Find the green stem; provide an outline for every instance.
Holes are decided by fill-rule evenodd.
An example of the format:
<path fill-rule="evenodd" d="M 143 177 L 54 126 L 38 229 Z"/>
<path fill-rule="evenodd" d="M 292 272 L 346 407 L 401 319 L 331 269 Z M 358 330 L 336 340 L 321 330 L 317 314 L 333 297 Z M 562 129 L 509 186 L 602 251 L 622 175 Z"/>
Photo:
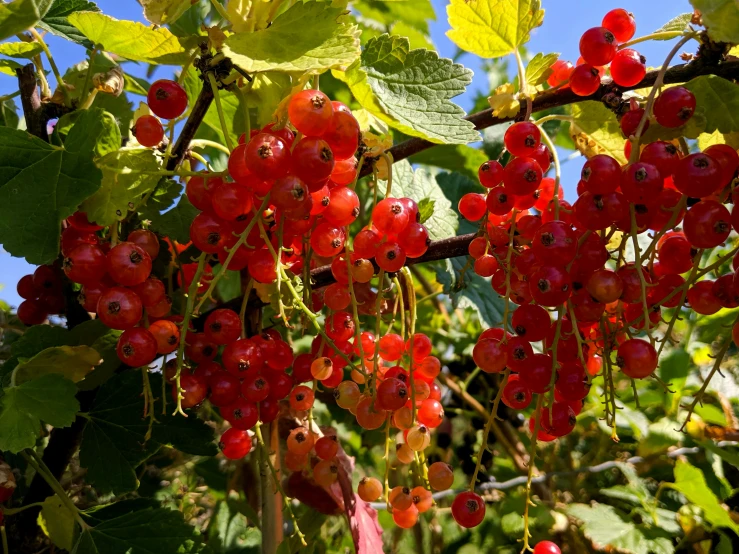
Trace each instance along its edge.
<path fill-rule="evenodd" d="M 251 221 L 240 235 L 238 241 L 228 251 L 228 255 L 217 273 L 213 277 L 208 288 L 197 305 L 194 309 L 194 313 L 197 315 L 205 302 L 210 299 L 218 283 L 226 274 L 227 268 L 237 251 L 246 241 L 255 224 L 259 222 L 262 213 L 268 205 L 270 196 L 271 195 L 267 194 Z"/>
<path fill-rule="evenodd" d="M 217 142 L 205 139 L 193 139 L 190 143 L 190 148 L 200 148 L 211 147 L 219 150 L 227 154 L 231 154 L 227 147 Z"/>
<path fill-rule="evenodd" d="M 552 200 L 554 203 L 554 219 L 558 221 L 560 208 L 559 199 L 559 192 L 561 180 L 561 166 L 558 154 L 554 143 L 551 138 L 545 130 L 542 125 L 538 124 L 542 139 L 551 153 L 555 171 L 555 181 Z"/>
<path fill-rule="evenodd" d="M 665 31 L 663 32 L 657 32 L 642 36 L 623 43 L 618 46 L 619 50 L 630 47 L 637 44 L 651 40 L 660 40 L 664 41 L 673 39 L 682 36 L 686 36 L 693 39 L 695 34 L 692 30 L 686 33 L 686 31 Z"/>
<path fill-rule="evenodd" d="M 228 14 L 225 9 L 220 3 L 218 0 L 211 0 L 211 3 L 215 9 L 224 21 L 228 23 L 230 23 Z"/>
<path fill-rule="evenodd" d="M 61 502 L 70 510 L 74 518 L 83 530 L 91 528 L 82 518 L 79 510 L 72 501 L 54 476 L 43 461 L 33 449 L 25 449 L 21 454 L 26 460 L 47 483 L 54 493 L 59 497 Z"/>
<path fill-rule="evenodd" d="M 178 413 L 187 417 L 182 408 L 182 399 L 184 398 L 181 387 L 181 375 L 184 364 L 184 352 L 189 324 L 192 316 L 200 278 L 203 273 L 208 256 L 206 253 L 201 253 L 198 259 L 198 266 L 189 287 L 187 295 L 187 302 L 184 314 L 180 334 L 180 342 L 177 352 L 177 366 L 175 378 L 175 384 L 177 391 L 177 404 L 174 415 Z"/>
<path fill-rule="evenodd" d="M 2 508 L 3 513 L 7 516 L 11 516 L 26 510 L 27 509 L 35 507 L 39 507 L 43 506 L 44 502 L 38 502 L 32 503 L 16 508 Z"/>
<path fill-rule="evenodd" d="M 232 152 L 234 148 L 231 139 L 230 134 L 226 125 L 225 115 L 224 114 L 217 82 L 212 72 L 208 72 L 207 74 L 209 82 L 214 94 L 214 98 L 221 127 L 229 152 Z"/>
<path fill-rule="evenodd" d="M 88 61 L 88 69 L 86 73 L 85 82 L 82 89 L 82 96 L 80 99 L 80 105 L 85 105 L 90 92 L 89 88 L 91 83 L 93 72 L 93 66 L 94 60 L 97 54 L 97 47 L 93 47 L 90 53 Z"/>

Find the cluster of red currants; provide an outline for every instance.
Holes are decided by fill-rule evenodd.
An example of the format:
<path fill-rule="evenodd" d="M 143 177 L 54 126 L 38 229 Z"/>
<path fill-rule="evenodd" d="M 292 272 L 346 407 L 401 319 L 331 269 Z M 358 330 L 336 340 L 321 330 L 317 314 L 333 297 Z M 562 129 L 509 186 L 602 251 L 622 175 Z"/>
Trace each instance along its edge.
<path fill-rule="evenodd" d="M 616 85 L 631 87 L 639 83 L 646 76 L 646 59 L 637 51 L 630 48 L 619 47 L 619 45 L 627 42 L 635 35 L 636 25 L 633 15 L 621 8 L 612 10 L 606 14 L 600 26 L 585 31 L 580 40 L 580 56 L 576 66 L 564 60 L 557 60 L 552 66 L 552 72 L 547 81 L 551 87 L 568 86 L 577 96 L 588 96 L 595 93 L 601 85 L 601 78 L 605 75 L 609 64 L 611 78 Z"/>
<path fill-rule="evenodd" d="M 501 402 L 519 411 L 529 406 L 534 394 L 545 395 L 528 422 L 540 441 L 552 441 L 571 432 L 590 388 L 590 378 L 613 364 L 632 380 L 652 376 L 658 365 L 658 353 L 651 332 L 662 320 L 662 310 L 687 304 L 698 314 L 713 314 L 720 309 L 739 307 L 739 278 L 732 272 L 713 280 L 703 277 L 721 267 L 721 260 L 701 269 L 702 253 L 723 245 L 732 229 L 739 231 L 739 209 L 728 210 L 724 204 L 738 200 L 730 186 L 739 168 L 739 154 L 730 146 L 719 143 L 694 154 L 681 150 L 679 142 L 656 141 L 640 145 L 639 155 L 623 166 L 610 155 L 595 155 L 586 161 L 577 188 L 578 198 L 573 206 L 554 193 L 554 181 L 543 177 L 549 166 L 548 151 L 541 141 L 541 130 L 532 122 L 516 122 L 505 132 L 504 145 L 511 158 L 504 168 L 498 161 L 488 161 L 479 168 L 480 183 L 489 190 L 487 195 L 471 193 L 460 199 L 459 212 L 470 221 L 482 221 L 480 233 L 468 246 L 477 274 L 491 278 L 492 289 L 517 305 L 508 324 L 482 332 L 473 350 L 474 363 L 487 373 L 505 374 Z M 577 94 L 593 94 L 601 80 L 586 89 L 580 74 L 598 74 L 597 67 L 611 62 L 611 73 L 617 84 L 632 86 L 644 77 L 643 60 L 629 50 L 617 50 L 617 43 L 629 40 L 634 32 L 633 18 L 622 9 L 607 13 L 602 26 L 585 32 L 580 45 L 585 64 L 565 70 L 565 62 L 557 62 L 549 85 L 569 84 Z M 664 128 L 678 128 L 688 121 L 696 110 L 696 99 L 687 88 L 678 86 L 665 89 L 650 106 L 641 106 L 632 98 L 620 121 L 627 157 L 652 118 Z M 638 246 L 634 261 L 626 261 L 625 245 L 647 231 L 655 232 L 648 247 Z M 457 509 L 464 519 L 477 509 L 478 499 L 471 491 Z M 536 352 L 531 343 L 542 343 L 542 353 Z M 560 313 L 554 322 L 549 313 L 554 308 Z M 739 265 L 739 254 L 733 258 L 735 271 Z M 646 330 L 647 338 L 636 336 Z"/>
<path fill-rule="evenodd" d="M 55 265 L 43 265 L 36 268 L 33 274 L 23 276 L 17 284 L 17 291 L 20 297 L 24 299 L 18 306 L 17 315 L 21 322 L 26 325 L 37 325 L 42 323 L 51 315 L 56 315 L 64 312 L 66 305 L 63 289 L 64 285 L 60 269 Z"/>
<path fill-rule="evenodd" d="M 147 94 L 147 102 L 150 109 L 155 115 L 142 115 L 136 121 L 132 133 L 141 145 L 147 147 L 155 147 L 161 144 L 164 138 L 164 129 L 158 117 L 171 120 L 179 118 L 187 108 L 188 100 L 186 92 L 179 83 L 166 79 L 156 81 L 152 84 Z"/>

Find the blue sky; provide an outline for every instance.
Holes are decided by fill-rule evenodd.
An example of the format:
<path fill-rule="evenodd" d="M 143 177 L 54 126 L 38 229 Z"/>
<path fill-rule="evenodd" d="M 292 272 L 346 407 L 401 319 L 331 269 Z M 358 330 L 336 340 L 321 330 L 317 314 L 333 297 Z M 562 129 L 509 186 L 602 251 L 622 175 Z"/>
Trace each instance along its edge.
<path fill-rule="evenodd" d="M 620 0 L 542 0 L 546 12 L 543 26 L 535 30 L 527 47 L 532 54 L 555 52 L 561 53 L 563 58 L 574 62 L 579 55 L 578 44 L 581 33 L 591 27 L 600 25 L 603 15 L 612 8 L 624 8 L 634 13 L 637 23 L 637 36 L 647 34 L 657 29 L 675 16 L 693 10 L 687 0 Z M 5 286 L 0 290 L 0 298 L 16 307 L 21 300 L 15 290 L 16 283 L 23 275 L 32 272 L 34 268 L 21 259 L 12 257 L 0 249 L 0 284 Z M 445 34 L 449 27 L 446 18 L 446 0 L 432 0 L 437 16 L 437 20 L 430 23 L 431 37 L 440 54 L 445 57 L 453 57 L 457 49 L 447 38 Z M 481 70 L 481 60 L 471 55 L 463 55 L 458 61 L 473 70 L 475 75 L 472 83 L 465 94 L 454 100 L 466 110 L 470 109 L 476 92 L 488 93 L 487 75 Z M 61 71 L 85 59 L 84 48 L 49 35 L 47 42 Z M 98 0 L 98 4 L 104 13 L 121 19 L 142 20 L 141 6 L 134 0 Z M 648 42 L 638 45 L 639 51 L 646 56 L 648 65 L 659 66 L 672 45 L 672 42 Z M 563 165 L 563 181 L 566 198 L 572 199 L 583 161 L 581 157 Z M 0 96 L 18 90 L 14 78 L 0 74 Z M 171 75 L 172 67 L 162 67 L 157 70 L 156 76 Z M 127 71 L 143 75 L 146 66 L 140 66 L 140 71 L 132 70 L 129 65 Z"/>

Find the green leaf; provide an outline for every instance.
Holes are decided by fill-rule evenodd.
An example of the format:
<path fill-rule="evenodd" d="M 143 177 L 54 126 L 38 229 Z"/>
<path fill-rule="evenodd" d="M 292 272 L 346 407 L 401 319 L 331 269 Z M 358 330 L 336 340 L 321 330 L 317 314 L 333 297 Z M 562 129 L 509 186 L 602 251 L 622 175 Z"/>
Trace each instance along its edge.
<path fill-rule="evenodd" d="M 659 529 L 652 529 L 636 525 L 627 519 L 623 513 L 610 506 L 599 504 L 592 506 L 581 504 L 572 504 L 566 508 L 566 513 L 582 522 L 581 530 L 586 537 L 591 540 L 596 550 L 607 550 L 630 554 L 672 554 L 675 550 L 670 536 Z"/>
<path fill-rule="evenodd" d="M 86 110 L 79 110 L 62 116 L 55 127 L 55 131 L 62 135 L 65 149 L 69 152 L 84 154 L 92 153 L 96 157 L 102 157 L 118 150 L 121 146 L 121 133 L 115 118 L 103 109 L 96 107 Z"/>
<path fill-rule="evenodd" d="M 393 165 L 393 183 L 392 196 L 397 198 L 408 197 L 419 203 L 424 200 L 433 202 L 433 213 L 424 223 L 432 240 L 438 240 L 455 236 L 459 225 L 457 213 L 451 207 L 451 203 L 445 195 L 429 170 L 425 168 L 419 168 L 415 172 L 408 161 L 401 161 Z"/>
<path fill-rule="evenodd" d="M 489 281 L 477 275 L 472 269 L 471 265 L 462 273 L 467 264 L 468 257 L 457 257 L 439 262 L 434 265 L 438 282 L 443 285 L 445 294 L 449 295 L 455 308 L 470 308 L 476 312 L 483 327 L 487 328 L 501 325 L 503 320 L 504 306 L 503 300 L 492 289 Z"/>
<path fill-rule="evenodd" d="M 160 168 L 159 161 L 150 149 L 143 149 L 127 150 L 123 149 L 109 154 L 98 161 L 98 165 L 103 172 L 102 185 L 99 190 L 82 204 L 82 208 L 87 214 L 90 220 L 102 225 L 108 225 L 126 218 L 128 211 L 135 210 L 142 202 L 146 194 L 154 189 L 160 178 L 156 173 Z"/>
<path fill-rule="evenodd" d="M 288 74 L 275 71 L 271 72 L 259 73 L 254 76 L 250 87 L 244 91 L 246 101 L 250 108 L 256 106 L 257 112 L 257 125 L 264 126 L 272 121 L 274 112 L 283 98 L 287 96 L 292 87 L 292 82 Z"/>
<path fill-rule="evenodd" d="M 81 534 L 71 554 L 172 554 L 205 553 L 209 551 L 202 543 L 195 529 L 184 521 L 181 512 L 164 508 L 149 508 L 131 512 L 115 518 L 106 520 Z"/>
<path fill-rule="evenodd" d="M 194 455 L 213 456 L 218 452 L 213 442 L 213 430 L 193 414 L 189 417 L 157 415 L 158 423 L 153 423 L 151 439 L 147 442 L 146 437 L 150 424 L 150 420 L 143 418 L 144 406 L 142 377 L 139 371 L 128 371 L 116 375 L 101 387 L 88 414 L 90 419 L 84 431 L 80 452 L 80 464 L 88 469 L 87 478 L 99 491 L 119 493 L 135 490 L 138 486 L 135 470 L 137 466 L 159 449 L 162 444 L 170 444 L 179 450 Z M 161 378 L 159 374 L 150 374 L 150 383 L 154 391 L 161 391 Z M 157 404 L 151 409 L 160 410 Z"/>
<path fill-rule="evenodd" d="M 167 178 L 160 181 L 152 194 L 147 201 L 145 205 L 141 206 L 139 212 L 142 219 L 148 219 L 151 221 L 157 220 L 160 216 L 160 212 L 168 209 L 172 207 L 182 194 L 183 188 L 182 184 L 170 178 Z"/>
<path fill-rule="evenodd" d="M 478 168 L 488 159 L 484 152 L 475 148 L 465 145 L 457 144 L 459 145 L 439 145 L 431 149 L 427 149 L 411 156 L 408 160 L 414 164 L 422 164 L 429 165 L 452 171 L 457 171 L 472 180 L 478 180 Z"/>
<path fill-rule="evenodd" d="M 424 198 L 418 202 L 419 216 L 420 220 L 418 221 L 423 224 L 432 216 L 434 212 L 435 200 L 428 198 Z"/>
<path fill-rule="evenodd" d="M 191 0 L 139 0 L 144 9 L 144 17 L 151 23 L 156 25 L 171 24 L 175 22 L 191 5 Z"/>
<path fill-rule="evenodd" d="M 48 374 L 17 386 L 12 386 L 4 390 L 4 394 L 0 399 L 0 426 L 4 431 L 0 436 L 0 451 L 5 450 L 16 453 L 24 449 L 33 447 L 41 431 L 41 420 L 55 427 L 65 427 L 71 425 L 79 409 L 79 403 L 75 397 L 76 389 L 75 384 L 58 374 Z"/>
<path fill-rule="evenodd" d="M 535 87 L 544 83 L 551 74 L 551 66 L 559 57 L 558 53 L 543 54 L 537 53 L 529 62 L 526 69 L 526 80 L 528 85 Z"/>
<path fill-rule="evenodd" d="M 30 59 L 39 54 L 43 51 L 39 42 L 9 42 L 0 44 L 0 55 L 12 57 Z"/>
<path fill-rule="evenodd" d="M 699 149 L 702 151 L 715 144 L 728 144 L 735 149 L 739 149 L 739 132 L 728 133 L 726 134 L 715 131 L 712 133 L 702 133 L 697 140 Z"/>
<path fill-rule="evenodd" d="M 720 42 L 725 42 L 733 44 L 739 44 L 739 10 L 735 0 L 690 0 L 693 7 L 701 12 L 701 20 L 707 29 L 708 35 L 713 41 Z"/>
<path fill-rule="evenodd" d="M 189 242 L 189 231 L 190 225 L 195 217 L 200 212 L 190 202 L 184 194 L 180 199 L 176 207 L 170 210 L 152 221 L 152 228 L 158 232 L 182 244 Z"/>
<path fill-rule="evenodd" d="M 17 0 L 10 3 L 0 3 L 0 40 L 4 40 L 14 35 L 21 33 L 31 27 L 35 26 L 42 17 L 46 14 L 50 7 L 52 0 Z"/>
<path fill-rule="evenodd" d="M 278 16 L 268 28 L 250 33 L 237 33 L 227 38 L 223 52 L 232 59 L 234 63 L 248 72 L 277 71 L 322 71 L 332 68 L 345 68 L 358 58 L 360 53 L 359 30 L 356 26 L 349 23 L 342 8 L 335 8 L 326 2 L 309 1 L 295 3 L 283 13 Z"/>
<path fill-rule="evenodd" d="M 12 98 L 0 103 L 0 125 L 15 129 L 18 128 L 19 120 L 16 106 Z M 0 73 L 2 70 L 2 60 L 0 60 Z"/>
<path fill-rule="evenodd" d="M 662 33 L 672 33 L 672 36 L 657 37 L 653 40 L 669 40 L 683 33 L 687 28 L 692 19 L 693 13 L 684 13 L 675 17 L 654 32 L 653 34 Z"/>
<path fill-rule="evenodd" d="M 739 130 L 739 87 L 730 81 L 714 75 L 707 75 L 693 79 L 683 85 L 695 95 L 696 101 L 696 109 L 693 117 L 705 122 L 705 126 L 701 129 L 705 132 L 711 133 L 717 130 L 722 133 L 728 133 Z"/>
<path fill-rule="evenodd" d="M 241 276 L 239 271 L 226 270 L 226 272 L 223 277 L 216 286 L 216 294 L 221 302 L 227 302 L 240 296 L 242 291 L 241 284 Z M 222 269 L 222 265 L 218 264 L 213 267 L 213 274 L 216 275 L 220 273 Z"/>
<path fill-rule="evenodd" d="M 529 40 L 530 31 L 543 23 L 544 11 L 540 8 L 541 4 L 540 0 L 452 0 L 446 9 L 451 29 L 446 34 L 459 48 L 485 58 L 494 58 L 504 56 L 511 53 Z"/>
<path fill-rule="evenodd" d="M 16 70 L 21 68 L 22 65 L 12 60 L 8 60 L 2 59 L 0 62 L 0 73 L 14 77 L 16 77 Z"/>
<path fill-rule="evenodd" d="M 93 45 L 78 29 L 69 22 L 68 16 L 78 11 L 84 11 L 95 12 L 100 10 L 95 3 L 87 0 L 54 0 L 51 7 L 39 24 L 40 27 L 53 34 L 74 42 L 81 44 L 87 48 L 91 48 Z"/>
<path fill-rule="evenodd" d="M 675 349 L 670 351 L 660 360 L 659 369 L 660 376 L 663 381 L 669 383 L 678 390 L 682 390 L 692 365 L 690 355 L 683 350 Z"/>
<path fill-rule="evenodd" d="M 696 405 L 695 412 L 704 422 L 715 425 L 726 427 L 728 423 L 725 414 L 721 408 L 712 404 Z"/>
<path fill-rule="evenodd" d="M 53 495 L 44 500 L 41 510 L 41 516 L 43 519 L 46 532 L 53 543 L 58 547 L 64 550 L 72 550 L 74 543 L 74 535 L 76 524 L 74 515 L 60 499 L 57 495 Z"/>
<path fill-rule="evenodd" d="M 352 3 L 352 7 L 358 11 L 364 19 L 370 19 L 380 23 L 382 28 L 393 26 L 393 34 L 401 36 L 408 36 L 407 34 L 394 28 L 402 25 L 426 35 L 430 33 L 428 21 L 437 19 L 431 0 L 396 0 L 392 1 L 374 0 L 359 0 Z"/>
<path fill-rule="evenodd" d="M 120 21 L 104 14 L 88 11 L 79 11 L 68 15 L 68 21 L 93 43 L 97 45 L 102 45 L 102 49 L 127 59 L 153 64 L 185 65 L 189 56 L 177 38 L 167 28 L 163 27 L 152 29 L 138 22 L 128 21 Z"/>
<path fill-rule="evenodd" d="M 100 353 L 88 346 L 56 346 L 44 350 L 33 357 L 18 364 L 15 370 L 15 379 L 18 384 L 52 373 L 58 374 L 75 383 L 80 381 L 100 363 Z"/>
<path fill-rule="evenodd" d="M 449 100 L 463 93 L 472 78 L 472 72 L 446 58 L 439 58 L 437 52 L 419 49 L 410 51 L 408 39 L 401 37 L 393 37 L 385 34 L 368 42 L 359 60 L 344 73 L 334 72 L 335 76 L 348 84 L 354 96 L 364 108 L 396 129 L 406 134 L 425 139 L 438 144 L 463 144 L 479 140 L 480 136 L 472 123 L 463 119 L 464 111 Z"/>
<path fill-rule="evenodd" d="M 701 508 L 705 519 L 715 527 L 727 527 L 735 532 L 739 532 L 739 526 L 732 519 L 729 514 L 721 505 L 717 497 L 708 486 L 702 471 L 683 460 L 677 460 L 675 468 L 675 482 L 671 487 L 679 491 L 690 502 Z"/>
<path fill-rule="evenodd" d="M 81 202 L 100 188 L 101 173 L 92 161 L 89 154 L 68 152 L 61 148 L 55 147 L 23 131 L 0 127 L 0 242 L 11 255 L 25 258 L 29 263 L 38 264 L 48 263 L 55 259 L 59 251 L 61 221 L 76 211 Z"/>
<path fill-rule="evenodd" d="M 247 518 L 242 515 L 235 507 L 236 502 L 223 500 L 217 503 L 214 511 L 214 515 L 208 527 L 208 544 L 210 548 L 222 553 L 235 552 L 242 554 L 259 554 L 262 541 L 260 530 L 248 526 Z M 247 502 L 238 502 L 239 505 L 253 511 Z"/>
<path fill-rule="evenodd" d="M 699 445 L 703 448 L 713 453 L 727 463 L 739 469 L 739 454 L 734 451 L 730 451 L 725 448 L 720 447 L 710 440 L 705 440 L 703 441 L 699 441 Z"/>
<path fill-rule="evenodd" d="M 578 150 L 587 157 L 591 157 L 597 154 L 608 154 L 623 164 L 627 163 L 624 154 L 624 139 L 618 122 L 612 112 L 605 107 L 602 103 L 593 101 L 586 101 L 572 105 L 572 113 L 573 121 L 570 126 L 570 134 Z"/>

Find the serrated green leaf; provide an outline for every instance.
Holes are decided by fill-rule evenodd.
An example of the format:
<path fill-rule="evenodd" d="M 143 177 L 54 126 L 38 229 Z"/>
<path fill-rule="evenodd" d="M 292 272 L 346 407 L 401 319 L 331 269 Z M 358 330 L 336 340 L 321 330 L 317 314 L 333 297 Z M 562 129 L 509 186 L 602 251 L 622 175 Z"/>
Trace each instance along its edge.
<path fill-rule="evenodd" d="M 385 34 L 367 43 L 360 59 L 344 73 L 334 72 L 335 76 L 348 84 L 354 96 L 363 107 L 392 127 L 408 135 L 423 138 L 437 144 L 464 144 L 479 140 L 480 136 L 472 123 L 463 119 L 464 111 L 450 100 L 463 93 L 471 81 L 473 72 L 445 58 L 440 58 L 436 52 L 418 49 L 410 51 L 408 40 L 403 37 L 395 37 Z"/>
<path fill-rule="evenodd" d="M 22 32 L 31 27 L 35 26 L 38 22 L 49 10 L 52 0 L 17 0 L 10 3 L 0 3 L 0 40 L 4 40 L 12 36 Z"/>
<path fill-rule="evenodd" d="M 153 64 L 185 65 L 189 56 L 177 37 L 164 27 L 153 29 L 138 22 L 128 21 L 122 21 L 100 13 L 88 11 L 78 11 L 67 16 L 68 21 L 93 43 L 102 46 L 102 49 L 127 59 Z"/>
<path fill-rule="evenodd" d="M 418 202 L 419 216 L 419 222 L 423 224 L 434 214 L 435 199 L 425 198 Z"/>
<path fill-rule="evenodd" d="M 449 295 L 455 308 L 459 307 L 463 309 L 470 308 L 476 312 L 483 327 L 487 328 L 500 326 L 503 320 L 504 308 L 504 302 L 492 289 L 489 281 L 479 276 L 473 271 L 471 266 L 467 267 L 468 257 L 458 257 L 441 261 L 434 264 L 438 282 L 443 285 L 445 294 Z M 462 271 L 466 268 L 463 276 Z"/>
<path fill-rule="evenodd" d="M 41 510 L 41 516 L 44 522 L 44 526 L 47 533 L 52 542 L 58 547 L 65 550 L 72 550 L 74 543 L 74 535 L 76 524 L 74 515 L 60 499 L 57 495 L 53 495 L 44 500 Z"/>
<path fill-rule="evenodd" d="M 739 44 L 739 8 L 734 0 L 690 0 L 693 7 L 701 12 L 701 20 L 707 29 L 708 35 L 713 41 L 734 44 Z"/>
<path fill-rule="evenodd" d="M 182 244 L 189 242 L 189 229 L 192 222 L 195 217 L 199 212 L 189 201 L 184 194 L 180 199 L 176 207 L 170 210 L 152 221 L 152 229 Z"/>
<path fill-rule="evenodd" d="M 706 75 L 691 80 L 683 85 L 695 95 L 696 101 L 696 108 L 693 118 L 704 121 L 706 125 L 701 128 L 703 132 L 711 133 L 717 130 L 722 133 L 739 132 L 739 86 L 730 81 L 714 75 Z"/>
<path fill-rule="evenodd" d="M 412 49 L 420 49 L 435 50 L 435 47 L 430 36 L 419 30 L 412 27 L 406 23 L 401 21 L 392 26 L 391 34 L 395 36 L 399 36 L 408 38 L 410 47 Z M 367 42 L 368 38 L 362 41 Z"/>
<path fill-rule="evenodd" d="M 683 494 L 688 501 L 702 508 L 704 517 L 708 522 L 717 527 L 727 527 L 739 533 L 739 525 L 733 521 L 729 514 L 721 505 L 717 497 L 707 485 L 705 477 L 701 471 L 686 461 L 678 460 L 675 467 L 675 483 L 670 486 Z"/>
<path fill-rule="evenodd" d="M 403 25 L 417 32 L 429 35 L 429 29 L 428 20 L 435 20 L 436 16 L 431 0 L 395 0 L 391 1 L 375 0 L 359 0 L 352 3 L 352 7 L 358 11 L 363 18 L 379 22 L 383 28 Z M 393 34 L 400 36 L 409 36 L 404 32 L 393 29 Z"/>
<path fill-rule="evenodd" d="M 3 390 L 4 394 L 0 399 L 0 428 L 4 430 L 0 435 L 0 449 L 16 453 L 24 449 L 33 447 L 41 430 L 41 420 L 56 427 L 65 427 L 71 425 L 79 409 L 79 403 L 75 397 L 76 389 L 75 384 L 58 374 L 48 374 L 16 386 L 12 386 Z"/>
<path fill-rule="evenodd" d="M 475 148 L 465 145 L 439 145 L 431 149 L 427 149 L 410 157 L 409 161 L 414 164 L 423 164 L 437 167 L 451 171 L 455 171 L 472 180 L 477 180 L 479 166 L 489 159 L 484 152 Z"/>
<path fill-rule="evenodd" d="M 145 438 L 151 422 L 143 417 L 144 403 L 142 377 L 139 371 L 128 371 L 116 375 L 101 387 L 88 414 L 90 419 L 84 431 L 80 452 L 80 464 L 88 469 L 87 478 L 99 491 L 119 493 L 135 490 L 138 486 L 135 468 L 160 448 L 162 443 L 170 444 L 179 450 L 195 455 L 212 456 L 217 453 L 213 440 L 213 430 L 193 414 L 189 417 L 175 416 L 156 416 L 159 422 L 152 425 L 152 438 L 147 442 Z M 161 391 L 161 375 L 150 373 L 150 383 L 154 391 Z M 160 410 L 158 404 L 151 409 Z"/>
<path fill-rule="evenodd" d="M 494 58 L 504 56 L 511 53 L 529 40 L 530 31 L 543 23 L 544 12 L 541 8 L 540 0 L 452 0 L 446 9 L 451 29 L 446 34 L 459 48 L 485 58 Z"/>
<path fill-rule="evenodd" d="M 0 62 L 0 73 L 10 76 L 15 77 L 17 76 L 16 70 L 21 68 L 22 65 L 12 60 L 8 60 L 2 59 Z"/>
<path fill-rule="evenodd" d="M 78 11 L 90 11 L 95 12 L 100 10 L 95 3 L 87 0 L 54 0 L 51 7 L 39 24 L 39 27 L 53 34 L 74 42 L 81 44 L 87 48 L 91 48 L 93 45 L 78 29 L 69 22 L 68 16 Z"/>
<path fill-rule="evenodd" d="M 89 373 L 101 362 L 100 354 L 89 346 L 56 346 L 43 350 L 31 358 L 20 362 L 15 370 L 15 379 L 18 384 L 38 378 L 51 373 L 58 374 L 75 383 L 82 380 Z"/>
<path fill-rule="evenodd" d="M 659 369 L 660 376 L 663 381 L 680 390 L 682 389 L 689 372 L 691 365 L 690 355 L 683 350 L 675 349 L 670 351 L 660 360 Z"/>
<path fill-rule="evenodd" d="M 159 182 L 156 188 L 147 201 L 145 205 L 141 206 L 139 212 L 142 219 L 157 220 L 160 216 L 160 212 L 170 209 L 181 195 L 184 187 L 177 181 L 168 178 Z"/>
<path fill-rule="evenodd" d="M 0 55 L 18 58 L 30 59 L 39 54 L 43 51 L 39 43 L 37 42 L 9 42 L 0 44 Z"/>
<path fill-rule="evenodd" d="M 440 188 L 434 177 L 427 168 L 419 168 L 415 172 L 408 161 L 401 161 L 393 165 L 393 181 L 392 196 L 397 198 L 408 197 L 419 203 L 424 200 L 428 202 L 433 200 L 433 213 L 425 223 L 430 239 L 437 240 L 455 236 L 459 225 L 458 216 L 451 207 L 451 203 Z"/>
<path fill-rule="evenodd" d="M 211 551 L 202 542 L 195 529 L 184 521 L 181 512 L 164 508 L 150 508 L 131 512 L 124 515 L 104 521 L 92 528 L 84 531 L 80 536 L 71 554 L 182 554 L 199 553 L 204 554 Z"/>
<path fill-rule="evenodd" d="M 223 52 L 232 59 L 234 63 L 248 72 L 277 71 L 322 71 L 333 68 L 345 68 L 358 58 L 360 53 L 359 30 L 356 26 L 349 23 L 342 9 L 331 7 L 331 3 L 312 1 L 295 3 L 283 13 L 278 16 L 268 28 L 250 33 L 237 33 L 227 38 Z"/>
<path fill-rule="evenodd" d="M 121 146 L 121 133 L 115 118 L 104 110 L 98 107 L 85 110 L 78 110 L 62 116 L 55 127 L 55 132 L 59 134 L 63 140 L 65 151 L 83 154 L 92 154 L 96 157 L 102 157 L 118 150 Z"/>
<path fill-rule="evenodd" d="M 559 57 L 559 53 L 553 53 L 547 54 L 537 53 L 530 61 L 526 68 L 526 80 L 528 85 L 535 87 L 544 83 L 551 74 L 551 66 Z"/>
<path fill-rule="evenodd" d="M 624 514 L 610 506 L 599 504 L 592 506 L 581 504 L 572 504 L 566 508 L 567 514 L 581 521 L 583 534 L 590 539 L 597 550 L 603 550 L 608 549 L 627 554 L 672 554 L 674 550 L 671 537 L 662 530 L 637 526 L 626 518 Z"/>
<path fill-rule="evenodd" d="M 191 0 L 139 0 L 144 9 L 144 17 L 151 23 L 156 25 L 171 24 L 175 22 L 191 5 Z"/>
<path fill-rule="evenodd" d="M 653 33 L 654 34 L 661 33 L 665 33 L 665 36 L 657 37 L 653 40 L 669 40 L 683 33 L 688 27 L 693 15 L 692 13 L 684 13 L 673 18 Z"/>
<path fill-rule="evenodd" d="M 720 407 L 712 404 L 703 404 L 695 407 L 695 412 L 704 422 L 715 425 L 726 427 L 727 423 L 726 415 Z"/>
<path fill-rule="evenodd" d="M 127 215 L 128 211 L 135 210 L 142 202 L 146 194 L 154 189 L 159 180 L 159 176 L 155 173 L 160 169 L 159 161 L 150 149 L 124 150 L 109 153 L 96 163 L 103 173 L 102 184 L 99 190 L 82 204 L 82 208 L 87 214 L 90 220 L 102 225 L 109 225 L 117 221 L 122 221 Z"/>
<path fill-rule="evenodd" d="M 597 154 L 608 154 L 623 164 L 627 162 L 624 153 L 624 146 L 625 140 L 621 132 L 619 124 L 613 113 L 606 108 L 602 103 L 593 101 L 586 101 L 572 105 L 572 114 L 573 120 L 570 126 L 570 134 L 578 150 L 587 157 L 591 157 Z"/>
<path fill-rule="evenodd" d="M 51 262 L 58 255 L 61 221 L 76 211 L 80 203 L 100 188 L 101 173 L 91 160 L 91 154 L 72 153 L 51 145 L 23 131 L 0 127 L 0 242 L 11 255 L 25 258 L 29 263 L 40 264 Z"/>

